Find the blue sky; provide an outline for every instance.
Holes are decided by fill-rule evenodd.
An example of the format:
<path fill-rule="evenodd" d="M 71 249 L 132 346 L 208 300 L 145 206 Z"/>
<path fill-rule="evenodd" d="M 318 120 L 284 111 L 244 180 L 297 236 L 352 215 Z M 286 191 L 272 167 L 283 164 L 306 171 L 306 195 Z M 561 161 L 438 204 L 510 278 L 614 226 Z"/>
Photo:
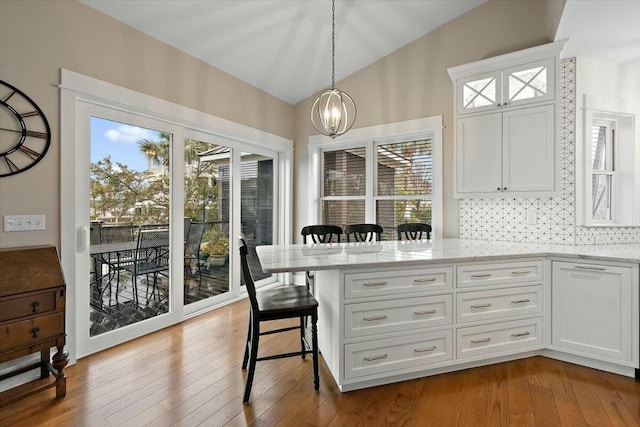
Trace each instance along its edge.
<path fill-rule="evenodd" d="M 91 117 L 91 162 L 96 162 L 110 155 L 113 163 L 119 162 L 125 164 L 131 169 L 139 171 L 144 171 L 147 167 L 147 160 L 139 151 L 137 142 L 142 139 L 160 140 L 160 132 L 148 129 L 95 117 Z"/>

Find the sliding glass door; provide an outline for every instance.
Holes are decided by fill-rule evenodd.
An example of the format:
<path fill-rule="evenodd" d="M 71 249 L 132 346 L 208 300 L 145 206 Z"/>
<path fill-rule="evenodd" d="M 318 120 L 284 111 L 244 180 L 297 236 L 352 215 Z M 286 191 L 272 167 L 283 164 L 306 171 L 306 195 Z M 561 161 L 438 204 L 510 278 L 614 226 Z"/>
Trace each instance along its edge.
<path fill-rule="evenodd" d="M 175 250 L 178 241 L 176 211 L 171 209 L 173 197 L 172 152 L 181 130 L 174 126 L 134 114 L 90 104 L 82 104 L 83 119 L 79 127 L 79 135 L 88 143 L 79 145 L 78 192 L 85 196 L 77 198 L 84 207 L 79 209 L 79 220 L 88 230 L 88 246 L 80 256 L 82 264 L 86 265 L 86 276 L 77 288 L 81 316 L 78 323 L 82 331 L 78 345 L 80 354 L 86 354 L 121 343 L 134 337 L 172 324 L 179 312 L 174 285 L 176 276 L 171 262 L 182 252 L 180 246 Z"/>

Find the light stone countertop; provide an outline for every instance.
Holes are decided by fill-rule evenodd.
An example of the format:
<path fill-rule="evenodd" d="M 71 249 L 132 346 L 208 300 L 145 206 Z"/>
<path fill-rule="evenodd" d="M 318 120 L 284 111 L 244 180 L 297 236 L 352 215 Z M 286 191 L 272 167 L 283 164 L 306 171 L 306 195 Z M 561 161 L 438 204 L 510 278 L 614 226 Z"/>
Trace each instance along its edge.
<path fill-rule="evenodd" d="M 273 273 L 318 270 L 378 267 L 418 266 L 445 262 L 490 260 L 494 258 L 504 259 L 526 257 L 565 256 L 576 258 L 640 263 L 640 244 L 586 245 L 566 245 L 491 241 L 458 239 L 443 239 L 441 240 L 401 241 L 390 241 L 367 243 L 302 244 L 257 246 L 257 253 L 264 271 Z"/>

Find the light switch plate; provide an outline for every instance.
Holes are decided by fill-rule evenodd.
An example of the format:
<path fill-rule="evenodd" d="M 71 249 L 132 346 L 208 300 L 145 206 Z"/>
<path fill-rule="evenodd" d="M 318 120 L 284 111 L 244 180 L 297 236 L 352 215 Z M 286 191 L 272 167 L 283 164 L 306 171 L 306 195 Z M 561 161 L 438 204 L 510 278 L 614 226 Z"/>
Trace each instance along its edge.
<path fill-rule="evenodd" d="M 45 230 L 45 215 L 4 215 L 4 231 L 7 232 L 24 231 Z"/>

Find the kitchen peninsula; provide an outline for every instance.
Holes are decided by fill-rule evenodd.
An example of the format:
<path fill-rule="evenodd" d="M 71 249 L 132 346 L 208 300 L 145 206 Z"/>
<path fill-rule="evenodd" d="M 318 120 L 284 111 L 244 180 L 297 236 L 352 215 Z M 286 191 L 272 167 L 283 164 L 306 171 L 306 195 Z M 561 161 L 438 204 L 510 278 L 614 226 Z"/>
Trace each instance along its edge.
<path fill-rule="evenodd" d="M 433 241 L 394 241 L 363 243 L 259 246 L 257 250 L 263 269 L 268 272 L 316 271 L 316 294 L 320 303 L 319 324 L 319 342 L 323 357 L 340 389 L 346 391 L 535 355 L 541 355 L 637 378 L 639 363 L 639 281 L 640 245 L 634 244 L 577 246 L 445 239 Z"/>

